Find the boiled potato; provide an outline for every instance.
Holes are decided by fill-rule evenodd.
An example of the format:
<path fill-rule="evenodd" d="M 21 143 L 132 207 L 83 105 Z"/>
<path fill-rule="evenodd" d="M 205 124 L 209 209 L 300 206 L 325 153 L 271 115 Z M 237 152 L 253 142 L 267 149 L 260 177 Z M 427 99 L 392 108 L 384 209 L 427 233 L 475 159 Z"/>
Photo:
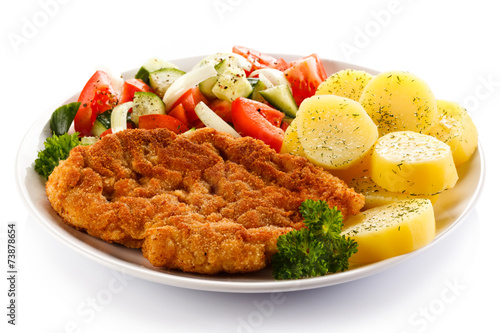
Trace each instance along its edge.
<path fill-rule="evenodd" d="M 373 75 L 361 70 L 345 69 L 333 74 L 320 84 L 316 91 L 316 95 L 324 95 L 331 94 L 352 99 L 358 101 L 367 83 L 372 79 Z"/>
<path fill-rule="evenodd" d="M 430 200 L 433 205 L 439 196 L 438 194 L 432 195 L 414 195 L 406 193 L 390 192 L 376 184 L 369 176 L 364 176 L 355 178 L 347 184 L 355 190 L 355 191 L 364 195 L 365 201 L 364 209 L 368 209 L 384 205 L 403 200 L 417 198 L 426 198 Z"/>
<path fill-rule="evenodd" d="M 366 86 L 361 96 L 359 101 L 376 124 L 379 126 L 380 137 L 390 132 L 408 130 L 426 134 L 437 119 L 438 114 L 436 100 L 431 90 L 426 82 L 414 75 L 407 72 L 397 71 L 389 71 L 378 75 L 371 79 Z"/>
<path fill-rule="evenodd" d="M 457 173 L 450 147 L 432 136 L 409 131 L 402 131 L 387 134 L 377 140 L 373 150 L 370 167 L 370 177 L 377 184 L 388 191 L 415 194 L 432 195 L 454 186 L 458 179 Z"/>
<path fill-rule="evenodd" d="M 368 177 L 369 175 L 371 156 L 373 150 L 373 146 L 369 151 L 364 157 L 351 165 L 345 169 L 339 169 L 329 170 L 333 175 L 343 180 L 348 184 L 355 179 L 366 176 Z"/>
<path fill-rule="evenodd" d="M 289 153 L 294 155 L 303 156 L 304 158 L 305 154 L 303 148 L 298 137 L 297 130 L 296 121 L 292 121 L 288 127 L 285 132 L 282 146 L 281 153 Z"/>
<path fill-rule="evenodd" d="M 471 118 L 465 109 L 457 103 L 443 100 L 437 100 L 438 114 L 438 119 L 430 129 L 429 134 L 444 142 L 450 146 L 455 164 L 457 166 L 467 161 L 475 151 L 478 145 L 478 134 L 477 129 Z"/>
<path fill-rule="evenodd" d="M 430 243 L 435 237 L 435 220 L 433 207 L 430 200 L 420 198 L 399 201 L 394 203 L 369 209 L 347 219 L 342 234 L 354 239 L 357 243 L 358 252 L 352 255 L 349 260 L 353 263 L 371 263 L 414 251 Z"/>
<path fill-rule="evenodd" d="M 301 104 L 295 120 L 297 128 L 297 133 L 305 155 L 311 162 L 327 169 L 345 169 L 352 165 L 365 156 L 378 138 L 377 127 L 359 103 L 350 99 L 333 95 L 318 95 L 305 99 Z"/>

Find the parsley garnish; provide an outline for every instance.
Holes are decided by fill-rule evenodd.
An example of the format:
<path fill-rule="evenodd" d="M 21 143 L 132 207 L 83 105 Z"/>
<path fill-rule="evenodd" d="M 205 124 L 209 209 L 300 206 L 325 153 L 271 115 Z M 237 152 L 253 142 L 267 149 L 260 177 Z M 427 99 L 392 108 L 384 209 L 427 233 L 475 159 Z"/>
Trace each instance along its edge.
<path fill-rule="evenodd" d="M 343 218 L 341 213 L 336 207 L 330 208 L 326 202 L 321 200 L 317 201 L 307 199 L 301 204 L 300 211 L 304 219 L 305 228 L 292 231 L 279 237 L 277 242 L 278 252 L 272 257 L 273 275 L 275 279 L 293 279 L 320 276 L 348 269 L 349 264 L 348 260 L 351 255 L 357 252 L 357 242 L 340 234 L 343 226 Z"/>
<path fill-rule="evenodd" d="M 47 179 L 54 169 L 59 163 L 60 160 L 65 160 L 69 155 L 70 150 L 81 144 L 77 133 L 72 134 L 70 135 L 66 133 L 59 136 L 54 134 L 52 137 L 48 137 L 44 143 L 45 149 L 38 152 L 38 157 L 35 161 L 34 170 L 46 179 Z"/>

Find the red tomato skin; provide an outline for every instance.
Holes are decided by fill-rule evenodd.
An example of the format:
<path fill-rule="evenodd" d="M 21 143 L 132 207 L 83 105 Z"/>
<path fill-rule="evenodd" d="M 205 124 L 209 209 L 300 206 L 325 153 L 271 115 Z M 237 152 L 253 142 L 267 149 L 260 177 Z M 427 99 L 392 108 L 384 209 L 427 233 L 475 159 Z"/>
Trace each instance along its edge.
<path fill-rule="evenodd" d="M 238 132 L 244 136 L 249 136 L 261 140 L 279 153 L 283 142 L 284 132 L 282 129 L 271 124 L 258 110 L 260 108 L 270 108 L 267 105 L 248 99 L 240 97 L 232 102 L 232 117 L 234 126 L 237 132 Z"/>
<path fill-rule="evenodd" d="M 205 128 L 206 126 L 202 121 L 198 119 L 198 120 L 194 122 L 191 124 L 192 128 L 200 129 L 201 128 Z"/>
<path fill-rule="evenodd" d="M 179 104 L 171 110 L 168 114 L 169 115 L 181 121 L 187 127 L 189 127 L 189 123 L 186 112 L 182 104 Z"/>
<path fill-rule="evenodd" d="M 231 123 L 232 123 L 232 118 L 231 114 L 232 108 L 232 103 L 228 101 L 217 99 L 213 101 L 208 105 L 212 111 L 213 111 L 226 122 Z"/>
<path fill-rule="evenodd" d="M 310 55 L 296 60 L 290 61 L 288 64 L 288 68 L 301 63 L 302 61 L 307 60 L 309 59 L 307 58 L 313 58 L 316 63 L 316 69 L 318 73 L 320 80 L 324 81 L 327 77 L 326 70 L 325 70 L 321 60 L 318 56 L 318 55 L 314 53 Z"/>
<path fill-rule="evenodd" d="M 74 120 L 74 125 L 75 131 L 80 133 L 79 136 L 91 136 L 91 130 L 94 120 L 92 120 L 92 110 L 90 106 L 84 106 L 82 104 L 76 114 Z"/>
<path fill-rule="evenodd" d="M 142 80 L 133 78 L 134 79 L 129 79 L 124 82 L 123 86 L 122 95 L 120 100 L 120 104 L 128 102 L 133 100 L 134 94 L 139 91 L 146 92 L 152 92 L 152 89 L 143 81 Z"/>
<path fill-rule="evenodd" d="M 91 128 L 98 114 L 99 114 L 114 107 L 118 102 L 116 94 L 111 85 L 111 79 L 108 74 L 102 71 L 96 71 L 86 84 L 81 92 L 78 100 L 81 104 L 74 120 L 75 131 L 79 132 L 81 137 L 91 135 Z"/>
<path fill-rule="evenodd" d="M 177 134 L 181 134 L 189 129 L 179 120 L 171 116 L 163 114 L 150 114 L 148 115 L 144 115 L 139 117 L 139 121 L 138 126 L 141 129 L 149 129 L 162 128 L 166 128 Z"/>
<path fill-rule="evenodd" d="M 108 129 L 102 133 L 101 132 L 100 138 L 101 138 L 107 135 L 112 134 L 112 129 L 110 128 Z"/>
<path fill-rule="evenodd" d="M 209 103 L 208 99 L 202 94 L 198 87 L 195 87 L 190 89 L 185 93 L 173 104 L 172 108 L 176 107 L 178 104 L 182 104 L 186 112 L 187 117 L 190 124 L 193 124 L 199 120 L 194 109 L 197 104 L 201 101 L 208 105 Z"/>
<path fill-rule="evenodd" d="M 260 103 L 266 106 L 265 107 L 261 105 L 257 110 L 259 113 L 273 125 L 277 127 L 281 127 L 282 121 L 285 115 L 284 113 L 266 104 Z"/>
<path fill-rule="evenodd" d="M 290 124 L 286 122 L 282 122 L 280 126 L 280 128 L 284 131 L 286 131 Z"/>
<path fill-rule="evenodd" d="M 232 52 L 243 56 L 252 63 L 252 69 L 250 72 L 257 69 L 268 68 L 272 68 L 284 71 L 288 66 L 287 62 L 283 58 L 278 59 L 266 54 L 257 51 L 252 49 L 241 46 L 235 46 L 232 48 Z"/>
<path fill-rule="evenodd" d="M 321 61 L 316 54 L 312 54 L 312 55 L 290 62 L 288 69 L 283 72 L 292 86 L 292 93 L 297 104 L 300 105 L 303 100 L 314 95 L 319 85 L 328 77 Z"/>

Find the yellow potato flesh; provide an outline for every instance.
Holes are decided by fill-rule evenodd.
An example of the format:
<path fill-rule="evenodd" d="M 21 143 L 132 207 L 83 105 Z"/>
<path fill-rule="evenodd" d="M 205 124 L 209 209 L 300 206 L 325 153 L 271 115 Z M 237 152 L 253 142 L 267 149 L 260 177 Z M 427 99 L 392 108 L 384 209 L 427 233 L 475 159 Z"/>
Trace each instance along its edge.
<path fill-rule="evenodd" d="M 305 154 L 297 134 L 297 130 L 296 121 L 292 121 L 288 128 L 286 129 L 281 150 L 281 153 L 289 153 L 295 155 L 301 156 L 305 157 Z"/>
<path fill-rule="evenodd" d="M 367 83 L 372 79 L 373 75 L 361 70 L 345 69 L 333 74 L 320 84 L 316 92 L 316 95 L 326 95 L 331 94 L 352 99 L 358 101 Z"/>
<path fill-rule="evenodd" d="M 318 95 L 305 99 L 301 104 L 295 120 L 297 128 L 297 134 L 306 157 L 313 163 L 327 169 L 346 169 L 364 157 L 372 147 L 378 136 L 377 127 L 359 103 L 353 100 L 333 95 Z"/>
<path fill-rule="evenodd" d="M 351 256 L 350 262 L 363 264 L 375 262 L 411 252 L 420 248 L 431 242 L 435 237 L 435 218 L 432 203 L 427 199 L 409 199 L 378 207 L 367 210 L 349 218 L 346 222 L 342 234 L 354 239 L 358 244 L 358 252 Z"/>
<path fill-rule="evenodd" d="M 414 195 L 406 193 L 391 192 L 381 187 L 371 180 L 371 178 L 367 176 L 362 176 L 354 179 L 348 183 L 355 191 L 364 195 L 365 201 L 364 209 L 368 209 L 384 205 L 403 200 L 418 198 L 426 198 L 430 200 L 433 205 L 439 196 L 438 194 L 432 195 Z"/>
<path fill-rule="evenodd" d="M 431 90 L 426 82 L 414 75 L 407 72 L 397 71 L 390 71 L 378 75 L 371 79 L 366 86 L 361 96 L 359 101 L 376 124 L 378 125 L 380 136 L 384 135 L 391 132 L 408 130 L 426 134 L 438 116 L 436 100 Z"/>
<path fill-rule="evenodd" d="M 369 151 L 369 152 L 365 154 L 363 158 L 354 163 L 345 169 L 341 169 L 329 170 L 331 174 L 343 180 L 348 184 L 355 179 L 366 176 L 369 176 L 370 164 L 371 157 L 373 146 Z"/>
<path fill-rule="evenodd" d="M 437 100 L 438 112 L 438 119 L 431 128 L 428 134 L 444 142 L 450 146 L 455 164 L 457 166 L 467 161 L 475 151 L 478 145 L 478 134 L 477 129 L 470 116 L 465 109 L 457 103 L 443 100 Z"/>
<path fill-rule="evenodd" d="M 388 134 L 378 139 L 374 147 L 370 167 L 370 177 L 377 184 L 388 191 L 415 194 L 432 195 L 454 186 L 458 179 L 458 175 L 449 146 L 431 136 L 408 131 L 402 131 Z"/>

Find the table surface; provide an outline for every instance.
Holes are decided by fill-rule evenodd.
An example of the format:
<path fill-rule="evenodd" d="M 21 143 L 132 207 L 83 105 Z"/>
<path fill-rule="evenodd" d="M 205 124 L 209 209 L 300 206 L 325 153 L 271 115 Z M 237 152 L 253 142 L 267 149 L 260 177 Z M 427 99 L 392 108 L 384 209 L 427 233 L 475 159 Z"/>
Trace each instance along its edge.
<path fill-rule="evenodd" d="M 495 169 L 500 166 L 495 126 L 500 123 L 500 72 L 497 36 L 500 26 L 496 11 L 484 0 L 465 6 L 451 1 L 405 0 L 333 2 L 311 0 L 282 2 L 229 0 L 189 1 L 171 3 L 145 0 L 140 3 L 109 1 L 28 0 L 20 2 L 1 2 L 0 18 L 2 34 L 1 70 L 2 112 L 6 125 L 1 132 L 4 177 L 0 237 L 4 277 L 0 278 L 1 332 L 20 332 L 133 332 L 141 330 L 177 332 L 257 332 L 334 330 L 340 332 L 433 332 L 477 330 L 495 327 L 500 292 L 496 276 L 498 221 L 495 207 L 499 177 Z M 14 177 L 16 153 L 23 136 L 40 114 L 79 90 L 96 68 L 109 68 L 118 73 L 137 67 L 153 55 L 168 59 L 229 51 L 235 43 L 265 52 L 304 55 L 315 53 L 324 58 L 342 61 L 382 71 L 397 69 L 411 71 L 427 81 L 438 98 L 456 101 L 466 106 L 478 128 L 486 162 L 486 177 L 482 194 L 469 216 L 445 239 L 419 256 L 371 277 L 325 288 L 276 294 L 246 294 L 199 291 L 163 285 L 122 274 L 92 261 L 69 249 L 46 231 L 29 213 L 18 193 Z M 7 224 L 11 221 L 17 225 L 17 243 L 16 326 L 8 324 Z"/>

